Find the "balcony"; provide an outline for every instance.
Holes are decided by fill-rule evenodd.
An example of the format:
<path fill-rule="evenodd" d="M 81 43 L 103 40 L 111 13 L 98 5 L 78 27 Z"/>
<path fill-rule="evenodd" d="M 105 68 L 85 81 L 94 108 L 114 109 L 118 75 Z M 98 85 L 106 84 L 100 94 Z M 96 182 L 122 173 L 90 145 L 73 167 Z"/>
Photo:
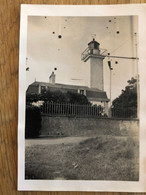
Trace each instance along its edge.
<path fill-rule="evenodd" d="M 98 57 L 101 58 L 99 57 L 103 58 L 107 56 L 107 50 L 105 49 L 101 49 L 100 47 L 100 50 L 91 48 L 89 48 L 89 47 L 85 49 L 81 55 L 81 60 L 85 62 L 92 56 L 93 57 Z"/>

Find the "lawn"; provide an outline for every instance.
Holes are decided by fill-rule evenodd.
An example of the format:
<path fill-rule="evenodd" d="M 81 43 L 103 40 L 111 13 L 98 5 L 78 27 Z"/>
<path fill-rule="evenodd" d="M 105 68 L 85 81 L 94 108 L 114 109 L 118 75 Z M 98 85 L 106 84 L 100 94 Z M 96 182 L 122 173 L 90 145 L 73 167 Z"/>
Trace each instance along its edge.
<path fill-rule="evenodd" d="M 25 179 L 55 179 L 78 180 L 110 180 L 133 181 L 137 181 L 139 178 L 139 149 L 138 138 L 134 137 L 127 137 L 105 136 L 100 136 L 88 139 L 79 143 L 75 143 L 63 144 L 65 143 L 50 145 L 42 145 L 28 146 L 26 147 L 25 166 Z"/>

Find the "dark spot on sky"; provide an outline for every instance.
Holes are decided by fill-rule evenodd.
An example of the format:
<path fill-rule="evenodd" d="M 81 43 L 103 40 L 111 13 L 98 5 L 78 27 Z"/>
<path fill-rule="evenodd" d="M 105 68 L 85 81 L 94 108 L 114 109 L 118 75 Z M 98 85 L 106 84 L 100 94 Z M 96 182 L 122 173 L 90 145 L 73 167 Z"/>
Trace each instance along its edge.
<path fill-rule="evenodd" d="M 56 66 L 54 69 L 55 70 L 57 70 Z"/>
<path fill-rule="evenodd" d="M 118 64 L 118 61 L 115 61 L 115 64 Z"/>
<path fill-rule="evenodd" d="M 52 33 L 55 34 L 55 32 Z"/>
<path fill-rule="evenodd" d="M 62 35 L 58 35 L 59 40 L 61 37 L 62 39 Z"/>
<path fill-rule="evenodd" d="M 121 32 L 118 31 L 115 33 L 119 34 Z"/>

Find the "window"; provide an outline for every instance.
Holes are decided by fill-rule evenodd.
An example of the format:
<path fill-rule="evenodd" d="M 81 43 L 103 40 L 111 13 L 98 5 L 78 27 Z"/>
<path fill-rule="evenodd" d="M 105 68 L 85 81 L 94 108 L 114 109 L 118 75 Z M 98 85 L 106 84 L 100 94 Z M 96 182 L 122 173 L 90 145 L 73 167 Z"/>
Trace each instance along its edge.
<path fill-rule="evenodd" d="M 83 95 L 87 95 L 86 94 L 84 89 L 79 89 L 79 94 Z"/>
<path fill-rule="evenodd" d="M 46 87 L 45 86 L 41 86 L 41 93 L 45 91 Z"/>

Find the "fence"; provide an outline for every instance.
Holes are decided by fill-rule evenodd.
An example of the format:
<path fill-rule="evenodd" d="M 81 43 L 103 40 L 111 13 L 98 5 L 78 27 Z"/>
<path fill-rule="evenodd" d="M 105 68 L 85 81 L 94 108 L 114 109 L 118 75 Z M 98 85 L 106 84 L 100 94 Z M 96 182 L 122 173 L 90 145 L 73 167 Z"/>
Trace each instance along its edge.
<path fill-rule="evenodd" d="M 73 116 L 92 116 L 103 117 L 107 117 L 107 114 L 105 112 L 103 107 L 99 106 L 83 105 L 70 104 L 56 103 L 44 103 L 42 107 L 41 108 L 41 112 L 45 114 L 52 115 L 56 115 Z"/>
<path fill-rule="evenodd" d="M 89 56 L 91 55 L 100 55 L 107 56 L 107 50 L 105 49 L 100 48 L 99 53 L 98 54 L 93 52 L 99 51 L 97 50 L 92 49 L 94 48 L 89 48 L 89 47 L 85 49 L 81 55 L 81 60 L 86 61 Z"/>
<path fill-rule="evenodd" d="M 51 115 L 51 116 L 55 115 L 64 116 L 87 116 L 104 117 L 108 117 L 108 113 L 105 112 L 105 108 L 101 106 L 93 105 L 80 105 L 65 103 L 55 103 L 51 102 L 53 103 L 44 103 L 41 107 L 41 112 L 45 114 Z M 116 108 L 117 109 L 113 108 L 112 107 L 110 116 L 114 118 L 135 118 L 137 117 L 136 110 L 135 108 L 128 108 L 124 109 Z"/>

